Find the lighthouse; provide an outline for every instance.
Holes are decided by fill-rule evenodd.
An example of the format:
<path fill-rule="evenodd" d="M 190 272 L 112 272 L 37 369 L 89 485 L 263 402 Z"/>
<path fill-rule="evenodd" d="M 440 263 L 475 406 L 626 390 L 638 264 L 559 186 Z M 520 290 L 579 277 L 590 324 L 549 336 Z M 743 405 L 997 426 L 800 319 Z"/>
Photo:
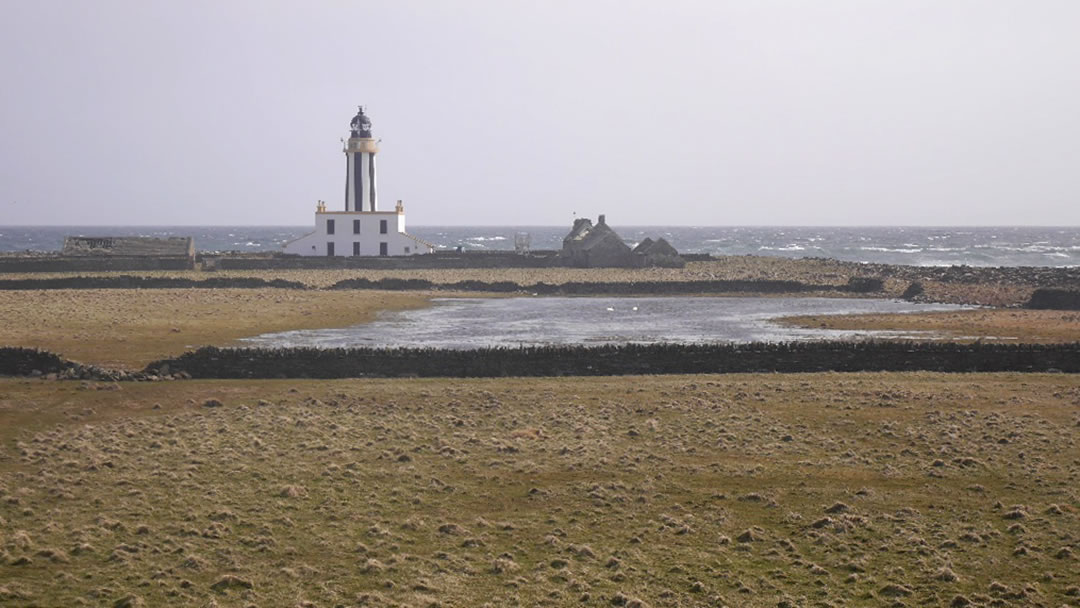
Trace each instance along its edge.
<path fill-rule="evenodd" d="M 374 212 L 378 210 L 377 198 L 376 159 L 378 151 L 378 143 L 372 136 L 371 121 L 365 114 L 362 106 L 358 106 L 358 111 L 350 123 L 350 136 L 345 144 L 344 151 L 347 159 L 345 205 L 345 211 L 367 211 Z"/>
<path fill-rule="evenodd" d="M 366 116 L 363 107 L 359 105 L 357 114 L 350 121 L 350 135 L 343 148 L 346 158 L 346 183 L 343 212 L 328 210 L 325 202 L 317 201 L 315 213 L 315 230 L 283 245 L 284 253 L 305 256 L 349 257 L 360 256 L 404 256 L 434 252 L 434 245 L 406 233 L 404 206 L 399 199 L 392 211 L 378 210 L 378 200 L 375 157 L 378 152 L 378 142 L 372 135 L 370 119 Z"/>

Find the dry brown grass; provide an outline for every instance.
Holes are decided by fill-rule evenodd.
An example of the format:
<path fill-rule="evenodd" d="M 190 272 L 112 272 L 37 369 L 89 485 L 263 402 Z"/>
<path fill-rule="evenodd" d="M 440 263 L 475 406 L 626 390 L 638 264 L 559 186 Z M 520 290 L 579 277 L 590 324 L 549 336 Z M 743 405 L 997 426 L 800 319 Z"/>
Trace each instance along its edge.
<path fill-rule="evenodd" d="M 905 314 L 876 314 L 804 316 L 784 318 L 782 322 L 802 327 L 847 330 L 888 330 L 904 332 L 931 332 L 940 338 L 961 341 L 977 340 L 1034 343 L 1055 343 L 1080 341 L 1080 312 L 1069 311 L 985 309 L 975 310 Z"/>
<path fill-rule="evenodd" d="M 342 327 L 371 321 L 380 310 L 425 307 L 430 294 L 413 292 L 343 291 L 309 291 L 278 289 L 93 289 L 72 290 L 0 291 L 0 345 L 44 348 L 81 362 L 120 367 L 140 368 L 151 361 L 205 345 L 228 345 L 238 338 L 269 332 L 308 328 Z"/>
<path fill-rule="evenodd" d="M 215 381 L 125 384 L 111 391 L 93 383 L 0 380 L 0 605 L 371 606 L 779 606 L 949 605 L 959 596 L 975 605 L 1076 605 L 1080 525 L 1080 382 L 1067 375 L 917 373 L 464 380 Z"/>

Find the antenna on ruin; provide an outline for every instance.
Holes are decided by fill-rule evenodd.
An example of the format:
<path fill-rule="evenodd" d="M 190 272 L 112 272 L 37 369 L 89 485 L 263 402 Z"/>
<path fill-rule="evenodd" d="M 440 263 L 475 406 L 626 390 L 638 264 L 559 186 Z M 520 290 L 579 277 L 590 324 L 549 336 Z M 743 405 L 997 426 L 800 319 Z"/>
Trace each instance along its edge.
<path fill-rule="evenodd" d="M 531 245 L 531 234 L 527 232 L 517 232 L 515 235 L 514 245 L 515 243 L 515 251 L 520 254 L 523 254 L 529 252 Z"/>

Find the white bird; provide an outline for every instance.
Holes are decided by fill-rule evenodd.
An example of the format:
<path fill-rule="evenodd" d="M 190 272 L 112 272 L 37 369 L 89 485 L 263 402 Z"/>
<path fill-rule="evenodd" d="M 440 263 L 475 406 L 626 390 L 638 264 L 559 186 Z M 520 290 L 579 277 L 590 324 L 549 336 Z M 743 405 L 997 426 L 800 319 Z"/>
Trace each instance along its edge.
<path fill-rule="evenodd" d="M 632 308 L 633 311 L 637 311 L 639 307 L 635 306 L 633 307 Z"/>
<path fill-rule="evenodd" d="M 614 308 L 612 307 L 607 307 L 606 310 L 610 312 L 613 312 L 614 310 Z"/>

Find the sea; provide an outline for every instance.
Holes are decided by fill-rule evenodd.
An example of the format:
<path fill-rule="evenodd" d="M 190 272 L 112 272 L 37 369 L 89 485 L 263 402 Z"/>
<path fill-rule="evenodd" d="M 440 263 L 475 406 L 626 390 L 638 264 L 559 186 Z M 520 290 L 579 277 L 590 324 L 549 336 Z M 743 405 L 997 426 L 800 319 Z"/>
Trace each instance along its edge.
<path fill-rule="evenodd" d="M 679 252 L 721 255 L 766 255 L 792 258 L 817 257 L 857 262 L 933 266 L 965 265 L 982 267 L 1005 266 L 1035 266 L 1074 267 L 1080 265 L 1080 227 L 793 227 L 619 226 L 612 226 L 631 247 L 645 238 L 665 237 Z M 257 252 L 280 251 L 282 244 L 312 231 L 309 226 L 0 226 L 0 252 L 60 251 L 65 236 L 192 236 L 199 252 Z M 563 226 L 412 226 L 409 233 L 434 244 L 439 250 L 504 251 L 522 247 L 540 250 L 559 249 L 569 227 Z"/>

